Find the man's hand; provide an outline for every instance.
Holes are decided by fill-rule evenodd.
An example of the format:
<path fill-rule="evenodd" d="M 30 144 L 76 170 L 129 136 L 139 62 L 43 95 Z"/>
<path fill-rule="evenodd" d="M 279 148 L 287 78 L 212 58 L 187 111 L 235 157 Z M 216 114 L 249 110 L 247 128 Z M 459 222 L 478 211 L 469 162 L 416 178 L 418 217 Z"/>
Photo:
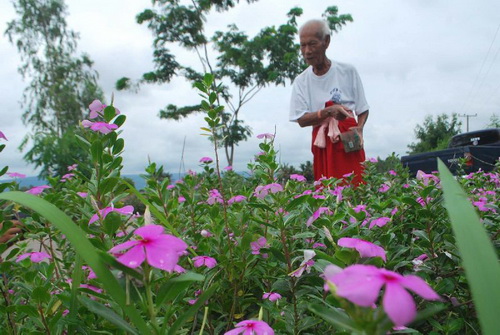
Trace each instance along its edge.
<path fill-rule="evenodd" d="M 336 104 L 333 105 L 325 108 L 326 111 L 328 116 L 336 119 L 340 121 L 347 119 L 345 118 L 353 117 L 352 115 L 352 111 L 347 108 L 344 106 Z"/>
<path fill-rule="evenodd" d="M 2 235 L 0 237 L 0 244 L 6 243 L 10 241 L 12 239 L 18 234 L 22 232 L 21 228 L 19 228 L 23 225 L 18 221 L 13 221 L 14 225 L 10 228 Z M 2 223 L 0 223 L 0 230 L 2 226 Z"/>

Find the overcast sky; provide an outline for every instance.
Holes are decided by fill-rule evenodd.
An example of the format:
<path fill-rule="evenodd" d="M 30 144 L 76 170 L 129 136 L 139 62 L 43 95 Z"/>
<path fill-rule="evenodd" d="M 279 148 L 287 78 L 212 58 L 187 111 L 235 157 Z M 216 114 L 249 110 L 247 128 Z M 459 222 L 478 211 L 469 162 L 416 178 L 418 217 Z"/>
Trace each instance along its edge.
<path fill-rule="evenodd" d="M 339 0 L 327 3 L 322 0 L 262 0 L 250 5 L 242 3 L 232 10 L 223 14 L 216 13 L 207 17 L 207 31 L 223 30 L 231 22 L 252 36 L 265 26 L 283 24 L 290 7 L 299 6 L 305 9 L 298 25 L 309 19 L 319 18 L 328 5 L 338 5 L 340 13 L 350 13 L 355 19 L 334 36 L 327 55 L 332 59 L 353 64 L 361 75 L 370 109 L 370 116 L 365 129 L 365 148 L 367 157 L 385 157 L 393 152 L 401 156 L 405 154 L 409 143 L 415 141 L 413 130 L 429 114 L 454 113 L 478 115 L 470 119 L 470 131 L 485 128 L 493 114 L 500 116 L 500 1 L 496 0 L 368 0 Z M 139 92 L 116 92 L 113 84 L 123 75 L 135 79 L 152 69 L 152 35 L 147 28 L 136 23 L 135 16 L 152 3 L 148 0 L 66 0 L 69 14 L 67 18 L 69 28 L 80 33 L 79 48 L 93 59 L 108 101 L 114 91 L 115 105 L 128 117 L 122 132 L 126 142 L 123 173 L 142 173 L 149 159 L 163 165 L 169 172 L 178 172 L 182 161 L 186 169 L 198 169 L 198 160 L 203 156 L 214 156 L 212 145 L 200 133 L 199 128 L 205 126 L 202 116 L 191 117 L 181 122 L 161 120 L 157 117 L 159 110 L 170 103 L 179 105 L 199 103 L 198 94 L 182 79 L 173 80 L 170 84 L 142 86 Z M 297 124 L 288 122 L 288 107 L 291 88 L 289 84 L 285 87 L 269 87 L 262 90 L 242 111 L 241 116 L 253 130 L 253 138 L 237 147 L 234 166 L 235 170 L 245 170 L 247 164 L 259 150 L 256 134 L 276 131 L 276 143 L 282 162 L 297 166 L 312 158 L 310 151 L 310 128 L 300 128 Z M 8 138 L 7 147 L 0 155 L 0 168 L 9 164 L 9 171 L 34 175 L 38 172 L 22 160 L 22 155 L 17 148 L 27 131 L 21 120 L 22 110 L 19 103 L 26 84 L 16 70 L 21 62 L 15 48 L 3 34 L 0 38 L 0 129 Z M 7 22 L 16 18 L 11 1 L 1 0 L 0 5 L 0 31 L 5 31 Z M 179 51 L 179 59 L 197 65 L 195 55 Z M 462 128 L 465 132 L 465 117 Z"/>

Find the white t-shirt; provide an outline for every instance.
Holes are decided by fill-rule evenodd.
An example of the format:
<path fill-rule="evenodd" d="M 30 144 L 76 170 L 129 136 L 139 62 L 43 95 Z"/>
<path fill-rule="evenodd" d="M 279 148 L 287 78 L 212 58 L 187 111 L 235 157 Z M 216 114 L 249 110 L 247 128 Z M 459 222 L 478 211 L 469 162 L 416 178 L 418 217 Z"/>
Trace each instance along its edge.
<path fill-rule="evenodd" d="M 329 71 L 325 74 L 321 76 L 315 75 L 311 65 L 296 78 L 293 85 L 290 107 L 290 121 L 296 121 L 307 112 L 314 112 L 324 108 L 326 102 L 331 100 L 338 104 L 343 105 L 352 110 L 358 115 L 370 109 L 365 97 L 361 80 L 355 68 L 349 64 L 336 62 L 332 61 Z"/>

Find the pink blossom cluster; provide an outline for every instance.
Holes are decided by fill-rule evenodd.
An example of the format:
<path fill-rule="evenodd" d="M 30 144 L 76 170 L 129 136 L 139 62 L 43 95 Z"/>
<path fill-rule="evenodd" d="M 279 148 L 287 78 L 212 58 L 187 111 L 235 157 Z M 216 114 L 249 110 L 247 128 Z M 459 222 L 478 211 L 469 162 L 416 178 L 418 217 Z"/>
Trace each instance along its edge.
<path fill-rule="evenodd" d="M 99 214 L 94 214 L 89 221 L 89 225 L 97 221 L 101 218 L 104 220 L 107 215 L 112 212 L 115 212 L 124 215 L 133 215 L 134 211 L 134 207 L 130 205 L 121 208 L 107 207 L 99 211 Z"/>
<path fill-rule="evenodd" d="M 269 193 L 273 194 L 284 191 L 283 190 L 283 186 L 277 183 L 270 183 L 272 184 L 264 185 L 260 185 L 255 188 L 254 194 L 257 198 L 262 199 L 266 197 Z"/>

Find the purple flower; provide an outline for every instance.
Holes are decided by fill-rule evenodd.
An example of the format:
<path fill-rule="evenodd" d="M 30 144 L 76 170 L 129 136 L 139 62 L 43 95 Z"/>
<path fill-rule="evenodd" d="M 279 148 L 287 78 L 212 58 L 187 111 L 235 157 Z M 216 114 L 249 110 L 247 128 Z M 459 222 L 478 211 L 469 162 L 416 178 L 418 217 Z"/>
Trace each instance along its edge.
<path fill-rule="evenodd" d="M 290 177 L 291 180 L 295 180 L 299 182 L 305 182 L 307 180 L 303 175 L 297 174 L 291 174 Z"/>
<path fill-rule="evenodd" d="M 164 227 L 157 225 L 146 225 L 135 230 L 134 233 L 142 238 L 138 240 L 130 240 L 114 247 L 110 251 L 113 255 L 127 249 L 130 249 L 123 254 L 119 255 L 117 260 L 128 267 L 135 268 L 141 265 L 145 260 L 153 267 L 161 269 L 170 272 L 174 271 L 181 253 L 185 252 L 187 248 L 187 244 L 179 238 L 172 235 L 163 233 Z"/>
<path fill-rule="evenodd" d="M 268 299 L 269 301 L 274 302 L 282 298 L 282 297 L 279 293 L 271 292 L 265 292 L 262 297 L 263 300 Z"/>
<path fill-rule="evenodd" d="M 439 295 L 420 277 L 413 275 L 403 276 L 397 273 L 384 269 L 380 269 L 371 265 L 363 265 L 357 264 L 345 268 L 342 272 L 329 276 L 325 270 L 325 278 L 336 286 L 336 295 L 344 298 L 358 305 L 365 307 L 370 307 L 374 305 L 381 289 L 385 284 L 385 290 L 382 303 L 384 310 L 393 323 L 397 326 L 403 326 L 411 322 L 416 317 L 416 306 L 412 296 L 408 293 L 407 288 L 427 300 L 440 300 Z"/>
<path fill-rule="evenodd" d="M 220 193 L 217 189 L 213 189 L 209 191 L 209 196 L 206 202 L 210 205 L 212 205 L 216 203 L 223 203 L 223 199 L 221 194 Z"/>
<path fill-rule="evenodd" d="M 231 166 L 227 166 L 223 169 L 227 171 L 232 171 L 233 169 L 233 167 Z"/>
<path fill-rule="evenodd" d="M 238 203 L 243 201 L 247 199 L 245 196 L 241 195 L 237 195 L 233 197 L 228 200 L 228 204 L 231 205 L 234 203 Z"/>
<path fill-rule="evenodd" d="M 258 240 L 250 243 L 250 246 L 252 250 L 252 254 L 256 255 L 260 254 L 260 249 L 266 247 L 267 241 L 265 237 L 260 237 Z"/>
<path fill-rule="evenodd" d="M 379 192 L 383 193 L 387 192 L 390 188 L 391 187 L 387 184 L 385 183 L 383 184 L 382 184 L 378 190 Z"/>
<path fill-rule="evenodd" d="M 315 243 L 314 243 L 312 247 L 314 248 L 312 249 L 321 248 L 326 248 L 326 245 L 322 243 L 317 242 Z"/>
<path fill-rule="evenodd" d="M 94 122 L 86 120 L 82 120 L 82 124 L 85 128 L 89 128 L 93 131 L 102 133 L 103 134 L 107 134 L 119 127 L 115 124 L 111 124 L 104 122 Z"/>
<path fill-rule="evenodd" d="M 266 185 L 262 186 L 260 185 L 255 188 L 254 195 L 258 198 L 262 199 L 270 193 L 274 194 L 275 193 L 283 191 L 283 187 L 280 184 L 276 183 Z"/>
<path fill-rule="evenodd" d="M 210 237 L 214 235 L 209 231 L 207 230 L 201 230 L 200 234 L 204 237 Z"/>
<path fill-rule="evenodd" d="M 100 101 L 96 99 L 89 105 L 90 113 L 90 114 L 89 118 L 92 119 L 96 118 L 100 115 L 102 115 L 102 111 L 105 109 L 106 105 L 102 104 L 101 101 Z"/>
<path fill-rule="evenodd" d="M 64 175 L 63 175 L 60 181 L 63 182 L 68 181 L 66 180 L 70 180 L 76 175 L 73 173 L 69 173 Z"/>
<path fill-rule="evenodd" d="M 26 176 L 27 175 L 15 172 L 7 172 L 7 175 L 12 178 L 25 178 Z"/>
<path fill-rule="evenodd" d="M 217 261 L 213 258 L 208 256 L 197 256 L 192 259 L 194 263 L 194 267 L 197 268 L 198 268 L 204 265 L 208 268 L 212 268 L 216 266 L 217 265 Z"/>
<path fill-rule="evenodd" d="M 312 258 L 317 254 L 312 250 L 304 250 L 304 259 L 301 263 L 298 269 L 295 270 L 289 275 L 293 277 L 298 277 L 302 276 L 303 272 L 306 271 L 310 274 L 311 268 L 315 263 L 313 259 Z"/>
<path fill-rule="evenodd" d="M 431 180 L 434 184 L 438 184 L 440 181 L 438 177 L 433 174 L 428 174 L 420 170 L 419 170 L 416 175 L 417 180 L 422 180 L 422 181 L 426 187 L 430 182 Z"/>
<path fill-rule="evenodd" d="M 97 293 L 102 293 L 103 291 L 103 290 L 99 288 L 92 285 L 86 284 L 80 284 L 81 289 L 82 288 L 85 288 L 93 291 Z"/>
<path fill-rule="evenodd" d="M 181 196 L 178 197 L 178 202 L 181 203 L 185 202 L 186 201 L 185 197 Z"/>
<path fill-rule="evenodd" d="M 42 193 L 44 189 L 47 189 L 52 187 L 47 185 L 46 185 L 42 185 L 40 186 L 36 186 L 32 188 L 25 192 L 35 195 L 38 195 Z"/>
<path fill-rule="evenodd" d="M 274 331 L 266 322 L 262 321 L 249 320 L 245 320 L 235 325 L 238 327 L 225 333 L 224 335 L 236 335 L 242 333 L 244 335 L 274 335 Z"/>
<path fill-rule="evenodd" d="M 77 195 L 83 198 L 86 198 L 88 195 L 88 193 L 86 192 L 77 192 Z"/>
<path fill-rule="evenodd" d="M 270 140 L 274 139 L 275 136 L 273 134 L 267 133 L 263 133 L 256 136 L 259 139 L 272 139 Z"/>
<path fill-rule="evenodd" d="M 202 157 L 199 161 L 199 162 L 208 164 L 214 161 L 213 160 L 213 159 L 209 157 Z"/>
<path fill-rule="evenodd" d="M 390 221 L 390 218 L 388 217 L 381 217 L 372 220 L 369 226 L 370 229 L 374 227 L 375 226 L 383 227 L 384 226 Z"/>
<path fill-rule="evenodd" d="M 100 215 L 100 217 L 99 216 L 98 214 L 94 214 L 91 218 L 89 222 L 89 224 L 91 224 L 99 220 L 99 218 L 101 217 L 104 220 L 107 215 L 112 212 L 116 212 L 123 215 L 132 215 L 134 211 L 134 207 L 130 205 L 121 208 L 107 207 L 99 211 Z"/>
<path fill-rule="evenodd" d="M 378 162 L 377 158 L 371 157 L 373 158 L 369 158 L 368 161 L 372 163 L 377 163 Z"/>
<path fill-rule="evenodd" d="M 393 176 L 397 176 L 397 172 L 393 170 L 390 170 L 388 173 Z"/>
<path fill-rule="evenodd" d="M 76 169 L 78 166 L 78 164 L 74 164 L 72 165 L 67 167 L 68 171 L 72 171 Z"/>
<path fill-rule="evenodd" d="M 27 258 L 30 258 L 31 261 L 35 263 L 38 263 L 44 260 L 45 259 L 50 259 L 51 257 L 50 255 L 44 252 L 30 252 L 23 254 L 19 255 L 16 259 L 16 262 L 19 262 Z"/>
<path fill-rule="evenodd" d="M 333 212 L 327 207 L 320 207 L 319 209 L 315 211 L 311 217 L 307 220 L 306 225 L 307 227 L 311 226 L 313 222 L 317 220 L 322 214 L 333 215 Z"/>
<path fill-rule="evenodd" d="M 358 251 L 361 257 L 381 257 L 386 262 L 386 254 L 385 250 L 381 247 L 370 242 L 361 239 L 345 237 L 338 240 L 338 245 L 343 247 L 352 248 Z"/>
<path fill-rule="evenodd" d="M 5 139 L 7 142 L 8 140 L 2 131 L 0 131 L 0 138 Z"/>

